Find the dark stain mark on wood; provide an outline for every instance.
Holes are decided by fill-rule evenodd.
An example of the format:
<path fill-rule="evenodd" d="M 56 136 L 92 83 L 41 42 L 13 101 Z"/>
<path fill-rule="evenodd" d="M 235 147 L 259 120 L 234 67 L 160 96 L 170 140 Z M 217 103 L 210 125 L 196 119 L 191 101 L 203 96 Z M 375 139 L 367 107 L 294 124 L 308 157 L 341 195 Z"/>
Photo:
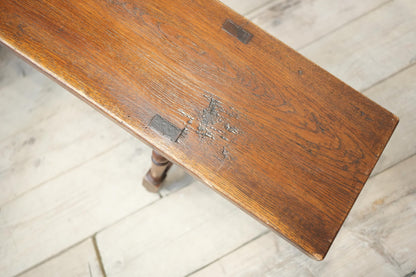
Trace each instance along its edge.
<path fill-rule="evenodd" d="M 203 110 L 202 119 L 201 123 L 204 125 L 212 125 L 218 122 L 219 121 L 221 121 L 221 119 L 219 115 L 219 109 L 221 109 L 221 104 L 218 100 L 211 98 L 210 101 L 209 106 Z"/>
<path fill-rule="evenodd" d="M 176 142 L 184 130 L 177 127 L 171 123 L 167 120 L 163 118 L 159 115 L 155 115 L 150 122 L 150 126 L 158 132 L 163 135 L 170 138 L 172 142 Z"/>
<path fill-rule="evenodd" d="M 239 40 L 245 44 L 248 44 L 251 40 L 253 36 L 253 35 L 244 29 L 233 22 L 232 20 L 228 19 L 227 19 L 224 24 L 223 23 L 222 29 L 231 35 L 235 37 Z"/>
<path fill-rule="evenodd" d="M 211 97 L 209 97 L 210 102 L 207 108 L 203 109 L 201 118 L 200 119 L 200 123 L 197 129 L 197 132 L 200 136 L 202 138 L 208 137 L 209 138 L 214 139 L 214 134 L 211 132 L 215 130 L 213 127 L 213 125 L 223 120 L 221 116 L 220 118 L 219 111 L 221 109 L 221 103 L 217 100 Z"/>
<path fill-rule="evenodd" d="M 24 33 L 24 29 L 25 25 L 23 24 L 18 24 L 18 29 L 23 33 Z"/>
<path fill-rule="evenodd" d="M 224 108 L 221 102 L 208 94 L 203 96 L 208 99 L 209 103 L 207 107 L 200 112 L 199 120 L 199 124 L 196 131 L 199 135 L 201 139 L 206 138 L 214 139 L 218 137 L 227 142 L 231 141 L 227 136 L 231 134 L 236 135 L 242 132 L 236 127 L 234 125 L 240 117 L 240 113 L 235 109 L 231 107 Z"/>
<path fill-rule="evenodd" d="M 228 160 L 232 160 L 232 148 L 238 136 L 239 136 L 243 133 L 240 129 L 240 120 L 246 117 L 233 107 L 228 106 L 224 106 L 222 102 L 210 94 L 204 95 L 207 100 L 208 104 L 199 114 L 197 121 L 199 123 L 196 132 L 199 136 L 201 140 L 208 138 L 210 139 L 206 143 L 214 143 L 218 145 L 216 158 L 221 161 Z M 184 115 L 187 113 L 180 112 Z"/>
<path fill-rule="evenodd" d="M 240 135 L 241 131 L 238 127 L 234 126 L 239 124 L 239 120 L 242 115 L 239 111 L 232 107 L 223 107 L 221 102 L 210 95 L 204 95 L 204 97 L 208 99 L 209 103 L 207 107 L 200 112 L 199 120 L 199 124 L 196 130 L 196 132 L 202 140 L 204 138 L 209 138 L 214 140 L 218 137 L 227 142 L 230 142 L 230 136 Z"/>
<path fill-rule="evenodd" d="M 374 121 L 370 116 L 358 107 L 356 106 L 352 106 L 355 111 L 360 114 L 361 117 L 368 121 Z"/>

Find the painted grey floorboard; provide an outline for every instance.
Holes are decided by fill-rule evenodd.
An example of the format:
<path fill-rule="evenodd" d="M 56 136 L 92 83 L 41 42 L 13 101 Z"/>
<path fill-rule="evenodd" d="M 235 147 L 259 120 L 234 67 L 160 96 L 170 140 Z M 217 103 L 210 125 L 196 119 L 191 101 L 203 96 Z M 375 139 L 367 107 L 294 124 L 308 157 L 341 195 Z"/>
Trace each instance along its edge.
<path fill-rule="evenodd" d="M 197 183 L 182 189 L 194 181 L 177 167 L 169 176 L 169 186 L 161 193 L 165 198 L 149 194 L 140 188 L 140 178 L 150 164 L 149 149 L 92 109 L 34 70 L 2 48 L 0 54 L 0 276 L 12 276 L 23 271 L 26 276 L 71 276 L 72 267 L 83 274 L 89 274 L 85 265 L 97 258 L 86 239 L 98 232 L 98 241 L 109 276 L 149 276 L 164 272 L 166 276 L 180 276 L 194 272 L 205 274 L 223 260 L 234 261 L 224 265 L 228 273 L 244 276 L 273 276 L 283 264 L 273 262 L 280 258 L 275 256 L 250 255 L 254 250 L 273 254 L 277 245 L 283 258 L 294 254 L 294 260 L 283 268 L 286 276 L 318 276 L 333 273 L 338 276 L 346 276 L 352 273 L 386 276 L 404 276 L 416 268 L 412 253 L 416 251 L 413 238 L 415 233 L 414 202 L 411 194 L 414 175 L 410 158 L 416 151 L 415 113 L 416 105 L 415 79 L 416 45 L 415 0 L 371 0 L 365 1 L 315 0 L 237 1 L 224 1 L 240 13 L 249 12 L 248 17 L 272 34 L 297 49 L 316 62 L 382 105 L 397 113 L 402 118 L 398 128 L 374 172 L 383 173 L 371 179 L 370 188 L 365 190 L 355 208 L 360 214 L 348 219 L 346 227 L 337 240 L 340 249 L 347 249 L 345 255 L 326 262 L 325 270 L 305 264 L 312 263 L 295 249 L 267 231 L 259 224 L 214 193 Z M 152 221 L 165 228 L 160 230 L 151 225 Z M 63 120 L 69 123 L 63 127 L 57 123 Z M 182 221 L 175 223 L 176 212 Z M 143 252 L 140 245 L 146 245 L 148 250 Z M 263 266 L 269 271 L 255 271 Z M 146 235 L 135 237 L 135 231 Z M 128 233 L 125 228 L 129 225 L 133 228 Z M 78 124 L 79 119 L 86 119 L 83 124 Z M 164 266 L 152 272 L 152 267 Z M 243 270 L 238 263 L 245 263 Z M 168 213 L 159 207 L 167 207 Z M 393 181 L 396 176 L 401 183 Z M 195 199 L 206 199 L 199 203 Z M 173 231 L 171 236 L 164 234 Z"/>

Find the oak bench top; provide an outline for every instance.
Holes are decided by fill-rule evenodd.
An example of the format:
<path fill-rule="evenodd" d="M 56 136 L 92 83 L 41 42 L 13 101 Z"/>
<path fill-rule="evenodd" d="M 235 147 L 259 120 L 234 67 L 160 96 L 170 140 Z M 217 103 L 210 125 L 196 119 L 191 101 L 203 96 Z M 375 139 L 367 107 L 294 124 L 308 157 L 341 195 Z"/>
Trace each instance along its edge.
<path fill-rule="evenodd" d="M 145 0 L 38 0 L 34 1 L 2 0 L 0 4 L 0 41 L 12 49 L 83 100 L 87 102 L 227 198 L 318 260 L 323 259 L 394 130 L 399 119 L 219 2 L 212 0 Z"/>

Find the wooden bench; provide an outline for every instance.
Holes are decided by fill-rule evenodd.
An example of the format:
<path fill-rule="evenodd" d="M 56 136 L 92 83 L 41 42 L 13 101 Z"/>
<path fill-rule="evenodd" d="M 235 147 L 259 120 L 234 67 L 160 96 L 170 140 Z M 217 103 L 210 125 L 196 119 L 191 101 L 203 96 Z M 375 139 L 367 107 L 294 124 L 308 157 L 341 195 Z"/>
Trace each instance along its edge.
<path fill-rule="evenodd" d="M 151 0 L 147 1 L 131 0 L 39 0 L 35 1 L 1 0 L 0 5 L 0 41 L 12 49 L 80 98 L 99 110 L 157 151 L 153 155 L 153 165 L 143 182 L 150 191 L 157 191 L 172 161 L 194 176 L 318 260 L 323 259 L 383 150 L 398 122 L 396 117 L 228 8 L 214 0 Z"/>

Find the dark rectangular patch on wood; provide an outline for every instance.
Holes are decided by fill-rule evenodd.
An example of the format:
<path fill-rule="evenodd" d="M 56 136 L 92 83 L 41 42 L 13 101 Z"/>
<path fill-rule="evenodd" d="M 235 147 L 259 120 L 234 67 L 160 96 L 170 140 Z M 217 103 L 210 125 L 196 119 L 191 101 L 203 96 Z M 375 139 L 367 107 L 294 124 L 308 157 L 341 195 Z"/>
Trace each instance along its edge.
<path fill-rule="evenodd" d="M 231 35 L 235 37 L 239 40 L 245 44 L 248 44 L 252 38 L 254 36 L 253 35 L 244 29 L 233 22 L 232 20 L 228 19 L 227 19 L 221 28 Z"/>
<path fill-rule="evenodd" d="M 163 118 L 159 115 L 158 114 L 154 116 L 150 122 L 150 126 L 155 130 L 165 136 L 170 138 L 172 142 L 176 142 L 180 135 L 181 135 L 183 131 L 184 130 L 177 127 L 167 120 Z"/>

